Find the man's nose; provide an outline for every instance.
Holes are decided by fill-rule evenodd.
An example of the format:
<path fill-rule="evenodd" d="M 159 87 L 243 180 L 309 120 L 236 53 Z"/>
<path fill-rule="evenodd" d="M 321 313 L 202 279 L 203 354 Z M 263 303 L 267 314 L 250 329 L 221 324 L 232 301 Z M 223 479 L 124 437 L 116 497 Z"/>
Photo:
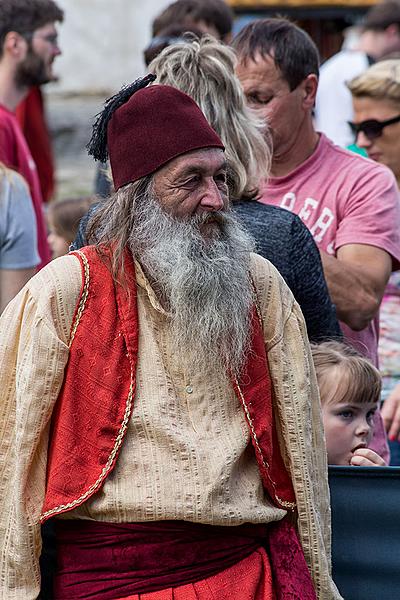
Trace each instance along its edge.
<path fill-rule="evenodd" d="M 361 131 L 357 133 L 356 141 L 356 145 L 360 147 L 361 148 L 367 148 L 371 146 L 372 145 L 372 141 Z"/>
<path fill-rule="evenodd" d="M 218 211 L 224 209 L 224 199 L 220 189 L 214 180 L 212 180 L 207 183 L 207 187 L 201 201 L 201 205 L 203 209 L 210 211 Z"/>

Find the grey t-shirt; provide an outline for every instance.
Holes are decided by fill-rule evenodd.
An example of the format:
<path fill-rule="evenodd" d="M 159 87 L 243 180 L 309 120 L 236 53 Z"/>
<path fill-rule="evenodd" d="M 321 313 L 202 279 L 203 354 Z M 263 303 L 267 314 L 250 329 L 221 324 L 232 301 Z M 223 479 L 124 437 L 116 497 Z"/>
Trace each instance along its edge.
<path fill-rule="evenodd" d="M 36 220 L 28 186 L 20 175 L 8 169 L 0 168 L 0 269 L 24 269 L 36 267 L 40 262 L 37 247 L 37 233 Z"/>

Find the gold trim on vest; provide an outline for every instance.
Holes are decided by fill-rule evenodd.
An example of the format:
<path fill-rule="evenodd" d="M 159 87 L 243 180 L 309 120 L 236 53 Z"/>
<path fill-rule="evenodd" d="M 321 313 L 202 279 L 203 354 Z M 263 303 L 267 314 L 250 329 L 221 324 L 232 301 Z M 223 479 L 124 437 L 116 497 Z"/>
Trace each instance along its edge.
<path fill-rule="evenodd" d="M 107 476 L 110 470 L 116 455 L 122 443 L 129 421 L 132 408 L 133 398 L 133 385 L 134 375 L 131 369 L 131 381 L 129 393 L 126 404 L 123 422 L 122 423 L 112 451 L 105 466 L 96 482 L 90 486 L 88 490 L 78 498 L 70 503 L 56 507 L 40 515 L 40 521 L 47 519 L 51 516 L 70 510 L 83 502 L 95 492 L 101 485 Z"/>
<path fill-rule="evenodd" d="M 124 417 L 119 432 L 112 450 L 106 464 L 97 480 L 91 485 L 87 491 L 78 498 L 67 504 L 60 505 L 40 515 L 41 522 L 52 516 L 72 509 L 83 502 L 93 494 L 101 485 L 106 478 L 109 472 L 123 440 L 127 429 L 132 409 L 134 386 L 134 373 L 131 365 L 130 378 L 130 386 L 125 408 Z M 75 320 L 71 332 L 69 346 L 70 348 L 74 338 L 85 308 L 89 291 L 90 279 L 90 274 L 89 263 L 86 256 L 79 249 L 77 252 L 81 257 L 84 268 L 84 285 Z"/>
<path fill-rule="evenodd" d="M 274 489 L 274 491 L 276 487 L 274 481 L 270 477 L 268 472 L 269 470 L 269 464 L 265 459 L 258 441 L 254 426 L 240 386 L 236 379 L 235 382 L 244 411 L 250 428 L 251 434 L 258 452 L 261 458 L 263 466 L 264 466 L 269 479 Z M 285 501 L 281 499 L 274 492 L 275 499 L 280 506 L 286 509 L 294 511 L 296 507 L 296 503 Z"/>
<path fill-rule="evenodd" d="M 71 347 L 74 338 L 85 307 L 89 291 L 90 274 L 90 270 L 89 263 L 85 254 L 78 250 L 75 252 L 81 257 L 84 267 L 84 285 L 75 319 L 73 325 L 71 329 L 71 333 L 69 343 L 69 347 Z"/>

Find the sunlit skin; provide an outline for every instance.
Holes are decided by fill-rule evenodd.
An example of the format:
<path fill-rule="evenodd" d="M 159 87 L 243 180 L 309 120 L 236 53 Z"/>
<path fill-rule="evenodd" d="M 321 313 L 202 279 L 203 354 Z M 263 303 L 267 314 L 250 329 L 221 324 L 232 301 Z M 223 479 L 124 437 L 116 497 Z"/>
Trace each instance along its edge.
<path fill-rule="evenodd" d="M 210 221 L 204 224 L 202 230 L 205 236 L 209 236 L 211 228 L 215 228 L 216 224 L 212 217 L 212 213 L 225 210 L 228 205 L 227 167 L 224 152 L 217 148 L 207 148 L 189 152 L 173 159 L 155 173 L 154 180 L 154 193 L 164 210 L 176 218 L 183 219 L 210 212 Z"/>
<path fill-rule="evenodd" d="M 336 465 L 371 466 L 385 466 L 383 459 L 368 447 L 373 435 L 373 417 L 378 408 L 378 402 L 355 403 L 337 400 L 339 383 L 336 371 L 328 374 L 328 379 L 321 391 L 322 414 L 327 450 L 328 464 Z"/>
<path fill-rule="evenodd" d="M 254 60 L 249 60 L 238 64 L 236 71 L 246 97 L 248 105 L 258 111 L 259 115 L 265 123 L 269 125 L 273 142 L 273 154 L 272 175 L 277 176 L 285 175 L 309 157 L 314 150 L 318 142 L 318 134 L 313 130 L 311 112 L 314 103 L 317 86 L 317 81 L 315 75 L 310 75 L 292 91 L 288 83 L 276 65 L 272 56 L 264 56 L 256 55 Z"/>
<path fill-rule="evenodd" d="M 381 136 L 373 140 L 368 139 L 363 132 L 359 133 L 356 140 L 358 146 L 365 149 L 369 158 L 387 166 L 392 170 L 399 184 L 400 182 L 400 122 L 388 126 L 383 129 Z M 354 112 L 354 122 L 358 124 L 366 120 L 374 119 L 382 121 L 398 116 L 400 113 L 400 106 L 388 100 L 365 97 L 353 98 Z"/>

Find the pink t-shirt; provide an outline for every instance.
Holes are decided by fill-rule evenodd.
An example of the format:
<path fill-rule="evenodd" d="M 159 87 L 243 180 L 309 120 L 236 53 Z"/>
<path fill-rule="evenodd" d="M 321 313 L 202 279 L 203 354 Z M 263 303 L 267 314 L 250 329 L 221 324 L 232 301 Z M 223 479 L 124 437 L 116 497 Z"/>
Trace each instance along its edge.
<path fill-rule="evenodd" d="M 285 177 L 271 178 L 262 190 L 261 202 L 285 208 L 299 215 L 311 232 L 319 248 L 333 256 L 341 246 L 348 244 L 363 244 L 372 245 L 387 251 L 393 258 L 394 270 L 399 269 L 400 255 L 400 199 L 395 179 L 391 171 L 377 163 L 345 150 L 333 144 L 325 135 L 321 134 L 320 140 L 314 153 L 301 165 Z M 362 332 L 355 332 L 341 322 L 344 335 L 351 340 L 359 351 L 367 355 L 377 364 L 378 316 Z"/>
<path fill-rule="evenodd" d="M 319 248 L 334 256 L 341 246 L 348 244 L 365 244 L 375 246 L 388 252 L 392 257 L 394 271 L 400 266 L 400 200 L 396 182 L 391 171 L 381 165 L 334 145 L 325 135 L 321 134 L 316 150 L 305 162 L 285 177 L 271 177 L 262 190 L 261 202 L 285 208 L 299 215 L 311 232 Z M 342 322 L 341 326 L 344 334 L 359 351 L 368 356 L 377 364 L 377 355 L 379 320 L 377 315 L 370 325 L 360 332 L 353 331 Z M 375 444 L 373 448 L 383 455 L 382 448 Z"/>
<path fill-rule="evenodd" d="M 42 196 L 36 167 L 22 132 L 14 114 L 0 104 L 0 161 L 19 172 L 24 178 L 28 184 L 30 191 L 36 219 L 37 227 L 38 250 L 41 261 L 39 268 L 43 267 L 50 261 L 51 257 L 47 239 L 47 233 L 43 210 Z"/>

